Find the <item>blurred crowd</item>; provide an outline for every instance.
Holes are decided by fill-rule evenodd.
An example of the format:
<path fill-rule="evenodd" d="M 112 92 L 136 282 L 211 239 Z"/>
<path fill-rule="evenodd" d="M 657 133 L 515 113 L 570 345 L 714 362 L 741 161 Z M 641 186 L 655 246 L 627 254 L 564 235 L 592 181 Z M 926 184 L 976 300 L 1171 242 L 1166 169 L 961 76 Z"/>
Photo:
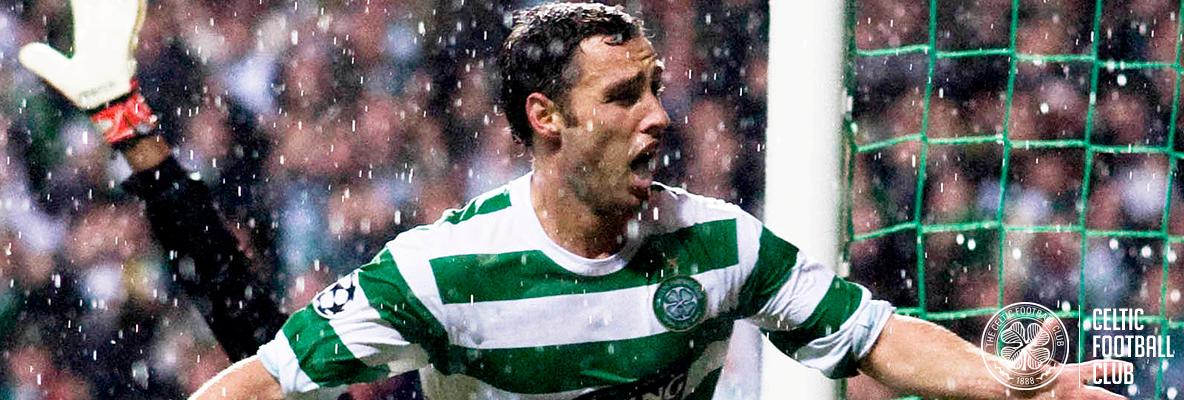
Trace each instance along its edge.
<path fill-rule="evenodd" d="M 228 223 L 258 267 L 274 277 L 287 311 L 303 306 L 323 286 L 372 257 L 383 243 L 405 229 L 434 221 L 444 210 L 529 171 L 528 151 L 513 141 L 495 104 L 496 74 L 492 56 L 509 29 L 510 11 L 536 2 L 393 0 L 272 1 L 268 0 L 195 1 L 151 0 L 137 55 L 139 82 L 180 162 L 211 186 Z M 119 188 L 131 171 L 92 130 L 86 117 L 15 61 L 19 46 L 41 40 L 67 51 L 72 40 L 67 0 L 0 0 L 0 255 L 0 399 L 183 398 L 229 362 L 173 279 L 192 265 L 172 265 L 151 238 L 140 201 Z M 665 103 L 673 121 L 662 155 L 661 181 L 738 203 L 755 214 L 761 209 L 768 4 L 747 0 L 709 1 L 650 0 L 621 2 L 642 19 L 667 66 Z M 414 391 L 399 379 L 352 389 L 355 398 L 392 398 Z"/>
<path fill-rule="evenodd" d="M 1020 0 L 1014 17 L 1010 0 L 938 1 L 933 38 L 939 57 L 931 67 L 929 52 L 853 58 L 850 68 L 851 131 L 858 146 L 921 133 L 934 140 L 998 136 L 978 144 L 921 144 L 917 139 L 852 156 L 851 225 L 856 236 L 915 220 L 930 226 L 999 220 L 1010 229 L 1003 234 L 995 227 L 926 233 L 920 240 L 912 228 L 850 245 L 851 275 L 900 307 L 921 307 L 931 312 L 975 309 L 1022 301 L 1035 302 L 1064 312 L 1105 307 L 1143 308 L 1148 315 L 1184 321 L 1184 245 L 1173 241 L 1166 252 L 1161 232 L 1184 236 L 1184 178 L 1169 173 L 1170 159 L 1184 149 L 1183 114 L 1177 112 L 1180 2 L 1156 0 L 1105 1 L 1097 11 L 1094 0 Z M 855 1 L 853 47 L 868 50 L 930 44 L 929 2 L 898 0 Z M 1137 360 L 1136 385 L 1109 387 L 1135 399 L 1154 397 L 1158 359 Z M 941 322 L 976 344 L 989 315 Z M 1165 399 L 1184 389 L 1184 367 L 1164 362 Z M 1005 52 L 943 58 L 942 52 L 1007 49 L 1014 43 L 1016 61 Z M 852 385 L 854 398 L 877 398 L 885 394 L 862 382 Z M 1150 324 L 1142 334 L 1170 334 L 1184 343 L 1184 331 L 1164 332 Z M 1080 321 L 1065 319 L 1067 329 L 1076 333 Z M 1091 40 L 1096 13 L 1101 12 L 1097 35 Z M 1085 143 L 1107 146 L 1090 154 Z M 925 168 L 924 182 L 917 193 L 922 161 Z M 928 97 L 925 89 L 931 68 L 933 82 Z M 1082 242 L 1081 222 L 1092 231 Z M 1092 74 L 1094 47 L 1100 68 Z M 918 261 L 924 261 L 924 276 L 917 272 Z M 1084 359 L 1095 358 L 1087 345 Z M 1004 134 L 1013 144 L 1005 151 Z M 1093 335 L 1086 324 L 1085 340 Z"/>

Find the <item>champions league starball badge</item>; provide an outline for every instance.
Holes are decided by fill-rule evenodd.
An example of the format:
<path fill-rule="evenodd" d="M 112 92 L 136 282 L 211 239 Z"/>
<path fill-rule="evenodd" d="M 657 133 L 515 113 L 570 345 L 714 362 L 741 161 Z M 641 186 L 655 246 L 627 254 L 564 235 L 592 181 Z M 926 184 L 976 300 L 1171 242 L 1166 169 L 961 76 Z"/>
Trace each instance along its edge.
<path fill-rule="evenodd" d="M 675 276 L 662 282 L 655 293 L 653 301 L 653 309 L 660 323 L 670 330 L 679 332 L 686 331 L 694 327 L 704 318 L 706 309 L 706 295 L 701 284 L 691 277 L 685 276 Z"/>
<path fill-rule="evenodd" d="M 1022 302 L 1008 305 L 993 315 L 984 330 L 980 344 L 984 353 L 983 360 L 992 377 L 1009 388 L 1020 390 L 1031 390 L 1041 388 L 1057 378 L 1068 358 L 1069 342 L 1065 326 L 1051 310 L 1039 304 Z M 1003 359 L 1002 364 L 990 354 Z"/>
<path fill-rule="evenodd" d="M 312 304 L 313 309 L 316 313 L 325 318 L 332 318 L 345 311 L 348 304 L 354 300 L 357 287 L 357 272 L 346 275 L 341 278 L 333 285 L 323 290 L 314 297 Z"/>

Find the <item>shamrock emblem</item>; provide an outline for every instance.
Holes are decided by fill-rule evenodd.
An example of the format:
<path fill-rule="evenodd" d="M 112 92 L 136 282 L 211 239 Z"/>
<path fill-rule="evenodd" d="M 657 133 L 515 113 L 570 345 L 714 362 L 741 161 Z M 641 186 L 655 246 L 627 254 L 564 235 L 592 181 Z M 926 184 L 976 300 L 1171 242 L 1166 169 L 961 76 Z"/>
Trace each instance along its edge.
<path fill-rule="evenodd" d="M 1048 363 L 1051 358 L 1051 351 L 1045 346 L 1050 342 L 1051 333 L 1037 322 L 1024 323 L 1023 321 L 1012 321 L 1001 334 L 1001 340 L 1005 344 L 1000 353 L 1003 358 L 1012 362 L 1012 369 L 1023 370 L 1035 370 Z"/>
<path fill-rule="evenodd" d="M 675 287 L 666 293 L 663 306 L 668 316 L 674 320 L 683 321 L 694 317 L 699 304 L 698 299 L 693 291 L 687 287 Z"/>

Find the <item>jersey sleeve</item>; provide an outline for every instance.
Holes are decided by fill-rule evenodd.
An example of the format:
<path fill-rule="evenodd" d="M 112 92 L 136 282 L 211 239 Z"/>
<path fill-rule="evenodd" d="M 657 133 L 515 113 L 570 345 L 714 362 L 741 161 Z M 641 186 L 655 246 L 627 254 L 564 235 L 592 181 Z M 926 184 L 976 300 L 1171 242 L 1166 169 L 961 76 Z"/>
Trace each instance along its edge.
<path fill-rule="evenodd" d="M 742 314 L 761 329 L 779 350 L 807 366 L 821 371 L 830 378 L 850 377 L 857 374 L 858 361 L 867 355 L 894 310 L 888 302 L 873 299 L 866 288 L 841 278 L 825 265 L 802 254 L 797 248 L 761 226 L 755 263 L 741 290 L 740 305 Z"/>
<path fill-rule="evenodd" d="M 428 354 L 446 339 L 443 328 L 412 292 L 401 274 L 388 246 L 369 263 L 359 268 L 319 293 L 309 305 L 291 315 L 274 339 L 260 348 L 258 354 L 264 366 L 279 382 L 285 394 L 306 393 L 322 388 L 372 381 L 423 367 L 429 363 Z"/>

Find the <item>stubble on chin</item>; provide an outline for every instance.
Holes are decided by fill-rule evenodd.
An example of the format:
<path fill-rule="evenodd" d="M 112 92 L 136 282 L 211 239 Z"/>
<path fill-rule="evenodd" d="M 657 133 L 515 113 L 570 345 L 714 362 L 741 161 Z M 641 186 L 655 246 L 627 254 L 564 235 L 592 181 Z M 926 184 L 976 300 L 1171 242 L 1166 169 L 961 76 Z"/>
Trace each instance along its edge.
<path fill-rule="evenodd" d="M 584 169 L 578 167 L 571 173 L 567 174 L 564 178 L 571 195 L 590 208 L 592 212 L 599 217 L 614 218 L 632 215 L 639 211 L 647 199 L 638 199 L 629 189 L 628 182 L 615 182 L 604 174 L 596 174 L 594 168 Z"/>

